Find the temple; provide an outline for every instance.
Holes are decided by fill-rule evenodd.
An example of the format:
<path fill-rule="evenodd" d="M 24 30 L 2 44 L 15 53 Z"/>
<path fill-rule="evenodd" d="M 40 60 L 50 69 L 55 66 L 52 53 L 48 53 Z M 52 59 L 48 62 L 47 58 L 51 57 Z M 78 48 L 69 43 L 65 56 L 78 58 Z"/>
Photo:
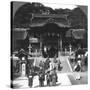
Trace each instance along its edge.
<path fill-rule="evenodd" d="M 14 28 L 14 35 L 15 33 L 15 32 L 21 35 L 17 35 L 19 36 L 15 38 L 17 38 L 16 41 L 19 41 L 22 35 L 24 36 L 23 39 L 24 41 L 27 37 L 28 41 L 28 50 L 29 54 L 35 55 L 36 54 L 38 56 L 42 56 L 47 57 L 49 55 L 51 57 L 55 56 L 55 55 L 59 56 L 60 55 L 60 51 L 61 53 L 64 47 L 65 49 L 65 37 L 66 39 L 65 35 L 66 33 L 70 28 L 70 24 L 68 18 L 67 20 L 67 15 L 62 15 L 64 14 L 59 15 L 51 14 L 52 15 L 40 14 L 32 14 L 31 23 L 30 21 L 29 28 Z M 53 49 L 53 53 L 52 51 Z"/>

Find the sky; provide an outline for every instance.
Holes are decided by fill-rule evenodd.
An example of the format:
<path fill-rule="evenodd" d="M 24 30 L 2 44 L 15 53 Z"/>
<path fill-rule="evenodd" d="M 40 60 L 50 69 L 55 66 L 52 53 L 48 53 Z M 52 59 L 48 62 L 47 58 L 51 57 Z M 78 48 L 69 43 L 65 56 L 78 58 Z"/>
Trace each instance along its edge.
<path fill-rule="evenodd" d="M 54 3 L 44 3 L 42 2 L 43 5 L 50 7 L 54 9 L 56 9 L 60 8 L 64 9 L 68 8 L 69 9 L 73 9 L 77 7 L 77 5 L 70 5 L 64 4 L 60 4 L 56 3 L 58 4 Z"/>

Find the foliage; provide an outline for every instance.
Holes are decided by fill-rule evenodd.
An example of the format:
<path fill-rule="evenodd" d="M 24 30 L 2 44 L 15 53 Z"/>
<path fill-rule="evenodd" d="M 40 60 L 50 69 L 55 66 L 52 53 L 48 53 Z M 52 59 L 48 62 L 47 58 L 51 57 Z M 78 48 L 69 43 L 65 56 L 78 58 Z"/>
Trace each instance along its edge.
<path fill-rule="evenodd" d="M 52 8 L 44 6 L 43 4 L 39 3 L 27 3 L 23 5 L 17 10 L 17 11 L 14 18 L 14 25 L 18 26 L 19 24 L 22 28 L 22 24 L 27 27 L 28 27 L 31 21 L 32 16 L 32 12 L 34 14 L 61 14 L 59 15 L 63 14 L 68 15 L 68 19 L 71 24 L 71 27 L 76 28 L 83 28 L 87 29 L 87 18 L 83 11 L 78 7 L 72 10 L 68 9 L 61 9 L 61 8 L 53 10 Z"/>

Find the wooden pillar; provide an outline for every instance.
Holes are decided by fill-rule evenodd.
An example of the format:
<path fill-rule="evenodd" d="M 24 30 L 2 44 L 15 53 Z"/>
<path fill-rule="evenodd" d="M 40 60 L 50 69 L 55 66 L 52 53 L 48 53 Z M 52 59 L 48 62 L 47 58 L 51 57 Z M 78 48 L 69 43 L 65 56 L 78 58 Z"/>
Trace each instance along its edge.
<path fill-rule="evenodd" d="M 62 36 L 60 34 L 60 50 L 62 53 Z"/>
<path fill-rule="evenodd" d="M 40 33 L 40 53 L 42 57 L 42 37 Z"/>
<path fill-rule="evenodd" d="M 58 35 L 58 58 L 60 55 L 60 45 L 59 42 L 60 44 L 60 39 Z"/>
<path fill-rule="evenodd" d="M 62 51 L 62 36 L 59 34 L 58 46 L 58 57 L 59 57 Z"/>

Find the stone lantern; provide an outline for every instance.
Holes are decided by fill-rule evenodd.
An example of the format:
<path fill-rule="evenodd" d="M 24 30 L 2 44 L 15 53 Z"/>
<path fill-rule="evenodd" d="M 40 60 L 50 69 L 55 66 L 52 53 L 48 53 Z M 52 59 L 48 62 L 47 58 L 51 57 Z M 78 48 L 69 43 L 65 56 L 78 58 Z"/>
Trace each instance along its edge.
<path fill-rule="evenodd" d="M 19 57 L 20 61 L 21 74 L 21 76 L 24 76 L 22 77 L 26 76 L 26 58 L 27 56 L 24 50 L 22 49 L 18 52 L 17 56 Z"/>

